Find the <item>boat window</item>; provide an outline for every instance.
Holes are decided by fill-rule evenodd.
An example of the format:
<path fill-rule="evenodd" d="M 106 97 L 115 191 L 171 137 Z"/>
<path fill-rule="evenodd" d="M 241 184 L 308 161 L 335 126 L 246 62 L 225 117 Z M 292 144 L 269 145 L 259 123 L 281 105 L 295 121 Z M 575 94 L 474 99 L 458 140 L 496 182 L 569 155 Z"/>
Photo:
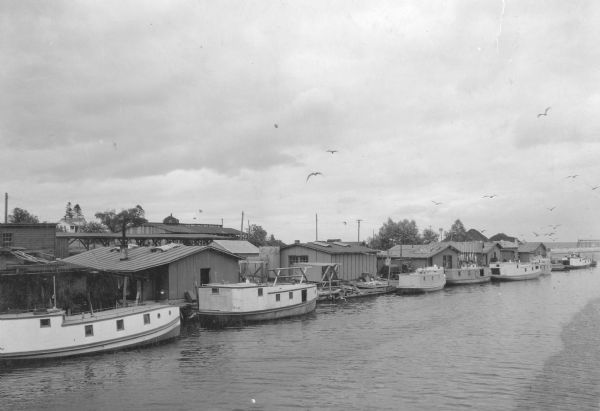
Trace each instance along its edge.
<path fill-rule="evenodd" d="M 280 295 L 278 292 L 276 295 L 276 301 L 280 301 Z"/>
<path fill-rule="evenodd" d="M 293 298 L 293 292 L 289 292 L 289 299 L 292 300 Z"/>
<path fill-rule="evenodd" d="M 219 294 L 219 288 L 212 288 L 212 294 Z"/>
<path fill-rule="evenodd" d="M 144 314 L 144 324 L 150 324 L 150 315 L 151 314 L 148 313 Z"/>
<path fill-rule="evenodd" d="M 94 335 L 93 330 L 93 325 L 89 324 L 91 325 L 85 325 L 85 336 L 87 337 L 92 336 Z"/>
<path fill-rule="evenodd" d="M 307 300 L 307 291 L 308 290 L 304 289 L 302 291 L 302 302 L 306 302 Z"/>
<path fill-rule="evenodd" d="M 40 319 L 40 327 L 42 328 L 46 327 L 50 327 L 51 325 L 49 317 L 48 319 Z"/>
<path fill-rule="evenodd" d="M 121 331 L 124 330 L 124 320 L 122 319 L 118 319 L 116 322 L 116 327 L 117 331 Z"/>
<path fill-rule="evenodd" d="M 259 298 L 261 296 L 263 296 L 263 288 L 258 288 L 258 294 Z"/>
<path fill-rule="evenodd" d="M 160 313 L 157 313 L 157 318 L 160 319 L 161 315 Z"/>
<path fill-rule="evenodd" d="M 170 317 L 171 314 L 171 310 L 168 311 Z"/>

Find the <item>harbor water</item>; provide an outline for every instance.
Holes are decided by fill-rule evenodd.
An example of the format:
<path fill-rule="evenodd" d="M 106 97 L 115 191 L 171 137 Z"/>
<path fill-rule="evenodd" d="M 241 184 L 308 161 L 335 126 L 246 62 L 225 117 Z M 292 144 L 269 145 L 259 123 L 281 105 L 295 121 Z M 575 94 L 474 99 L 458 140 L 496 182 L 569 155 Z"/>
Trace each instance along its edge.
<path fill-rule="evenodd" d="M 600 267 L 567 272 L 556 272 L 536 280 L 451 287 L 431 294 L 412 296 L 387 295 L 329 305 L 318 305 L 315 312 L 303 317 L 221 330 L 207 330 L 194 323 L 184 325 L 180 337 L 170 343 L 139 349 L 67 359 L 4 366 L 0 371 L 0 408 L 8 410 L 104 410 L 109 409 L 148 410 L 322 410 L 432 410 L 504 410 L 508 409 L 527 410 L 597 410 L 600 405 Z"/>

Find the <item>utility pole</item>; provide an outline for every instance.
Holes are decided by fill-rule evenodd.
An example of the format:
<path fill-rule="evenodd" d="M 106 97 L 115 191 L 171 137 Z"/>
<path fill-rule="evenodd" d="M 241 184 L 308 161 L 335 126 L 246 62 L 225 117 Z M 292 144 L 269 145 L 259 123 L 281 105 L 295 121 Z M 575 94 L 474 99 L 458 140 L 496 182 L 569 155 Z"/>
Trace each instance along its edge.
<path fill-rule="evenodd" d="M 357 220 L 358 226 L 358 241 L 360 244 L 360 222 L 364 220 L 360 219 L 359 219 Z"/>
<path fill-rule="evenodd" d="M 241 218 L 241 224 L 240 235 L 240 239 L 243 239 L 244 229 L 244 211 L 242 211 Z"/>
<path fill-rule="evenodd" d="M 318 215 L 316 212 L 315 217 L 315 241 L 318 241 Z"/>
<path fill-rule="evenodd" d="M 5 208 L 4 219 L 4 223 L 6 224 L 8 223 L 7 219 L 8 215 L 8 193 L 5 193 Z"/>

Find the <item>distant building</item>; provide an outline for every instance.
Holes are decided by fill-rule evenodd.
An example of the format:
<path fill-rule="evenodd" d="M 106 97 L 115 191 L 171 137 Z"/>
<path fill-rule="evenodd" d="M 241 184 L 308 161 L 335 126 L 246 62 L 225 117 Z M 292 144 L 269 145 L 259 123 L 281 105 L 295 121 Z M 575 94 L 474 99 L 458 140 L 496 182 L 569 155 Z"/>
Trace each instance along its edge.
<path fill-rule="evenodd" d="M 221 225 L 215 224 L 182 224 L 184 223 L 175 224 L 153 223 L 149 222 L 137 227 L 128 228 L 125 234 L 140 235 L 169 234 L 192 234 L 211 235 L 220 238 L 239 239 L 241 235 L 240 231 L 232 228 L 225 228 Z"/>
<path fill-rule="evenodd" d="M 333 241 L 322 242 L 318 241 L 305 243 L 297 243 L 281 247 L 280 252 L 280 261 L 281 267 L 289 267 L 297 265 L 297 263 L 336 263 L 341 265 L 338 274 L 339 278 L 345 280 L 356 280 L 364 273 L 377 274 L 377 251 L 362 245 L 351 244 L 343 242 Z M 320 274 L 311 273 L 310 275 L 320 279 Z M 318 267 L 319 273 L 322 268 Z"/>
<path fill-rule="evenodd" d="M 512 242 L 510 241 L 501 240 L 495 242 L 500 246 L 501 250 L 501 257 L 500 261 L 517 261 L 519 257 L 518 249 L 519 247 L 519 241 Z"/>
<path fill-rule="evenodd" d="M 87 224 L 85 217 L 81 216 L 75 216 L 70 218 L 62 218 L 57 224 L 57 228 L 59 231 L 73 233 L 79 232 L 83 226 Z"/>
<path fill-rule="evenodd" d="M 188 246 L 176 244 L 170 244 L 165 246 L 153 247 L 134 247 L 127 250 L 127 258 L 122 253 L 118 247 L 104 247 L 94 249 L 63 259 L 63 262 L 75 266 L 88 268 L 109 274 L 115 274 L 129 278 L 129 284 L 127 292 L 131 299 L 152 300 L 164 299 L 175 300 L 184 299 L 186 291 L 195 296 L 195 286 L 212 282 L 234 283 L 239 281 L 239 270 L 238 261 L 242 258 L 226 251 L 207 246 Z"/>
<path fill-rule="evenodd" d="M 518 259 L 522 262 L 530 262 L 533 258 L 537 256 L 546 257 L 548 252 L 546 246 L 541 242 L 530 242 L 526 243 L 518 245 Z"/>

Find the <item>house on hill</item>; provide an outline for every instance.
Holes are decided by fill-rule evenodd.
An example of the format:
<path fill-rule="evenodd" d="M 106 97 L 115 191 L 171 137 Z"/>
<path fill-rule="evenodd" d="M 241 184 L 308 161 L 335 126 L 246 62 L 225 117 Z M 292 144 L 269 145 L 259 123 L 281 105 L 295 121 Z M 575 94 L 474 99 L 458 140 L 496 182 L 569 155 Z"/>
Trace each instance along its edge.
<path fill-rule="evenodd" d="M 220 282 L 231 283 L 239 281 L 239 272 L 238 261 L 243 258 L 227 251 L 207 246 L 187 246 L 173 243 L 164 246 L 152 247 L 135 247 L 128 249 L 125 257 L 118 247 L 105 247 L 93 249 L 61 260 L 70 265 L 92 269 L 102 273 L 118 275 L 128 279 L 127 292 L 128 298 L 134 300 L 159 300 L 163 299 L 174 300 L 184 299 L 186 291 L 194 297 L 194 286 L 214 282 Z"/>
<path fill-rule="evenodd" d="M 339 264 L 338 278 L 344 280 L 356 280 L 364 273 L 375 275 L 377 272 L 377 251 L 363 245 L 351 244 L 339 241 L 314 241 L 316 242 L 297 243 L 281 247 L 280 252 L 280 263 L 282 267 L 289 267 L 297 265 L 300 263 L 320 263 Z M 322 267 L 318 267 L 310 269 L 308 274 L 311 278 L 321 278 L 320 271 Z M 319 270 L 319 272 L 314 274 L 311 270 Z"/>
<path fill-rule="evenodd" d="M 81 228 L 85 226 L 87 222 L 84 216 L 76 216 L 69 218 L 65 217 L 60 220 L 57 224 L 57 228 L 59 231 L 73 233 L 80 232 Z"/>

